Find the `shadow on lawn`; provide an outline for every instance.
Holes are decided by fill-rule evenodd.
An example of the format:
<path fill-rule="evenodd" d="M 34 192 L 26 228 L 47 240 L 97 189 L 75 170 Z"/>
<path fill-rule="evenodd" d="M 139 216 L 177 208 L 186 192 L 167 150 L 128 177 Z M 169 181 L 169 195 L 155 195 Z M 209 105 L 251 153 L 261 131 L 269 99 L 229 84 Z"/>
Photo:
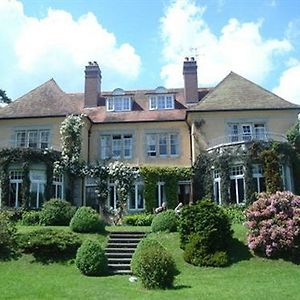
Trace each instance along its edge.
<path fill-rule="evenodd" d="M 230 244 L 228 253 L 230 258 L 230 264 L 232 264 L 236 263 L 240 261 L 248 260 L 253 257 L 252 253 L 251 253 L 246 245 L 242 242 L 235 238 L 233 238 Z"/>
<path fill-rule="evenodd" d="M 192 288 L 191 287 L 190 285 L 176 285 L 170 289 L 175 290 L 179 290 L 188 288 Z"/>

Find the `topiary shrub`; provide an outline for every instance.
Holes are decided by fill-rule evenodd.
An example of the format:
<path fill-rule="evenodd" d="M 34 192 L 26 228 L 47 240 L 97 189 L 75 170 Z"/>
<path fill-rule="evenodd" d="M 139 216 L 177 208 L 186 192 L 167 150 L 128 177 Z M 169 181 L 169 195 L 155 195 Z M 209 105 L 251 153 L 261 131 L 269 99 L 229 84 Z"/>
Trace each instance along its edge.
<path fill-rule="evenodd" d="M 178 226 L 180 237 L 181 247 L 185 249 L 185 246 L 189 241 L 191 235 L 195 233 L 201 235 L 209 233 L 206 232 L 211 232 L 209 235 L 211 240 L 214 239 L 214 246 L 215 250 L 220 250 L 227 249 L 229 243 L 230 243 L 233 233 L 231 229 L 231 224 L 229 219 L 225 213 L 223 209 L 210 200 L 200 200 L 196 205 L 190 206 L 185 206 L 182 210 L 181 216 L 179 220 L 179 226 Z"/>
<path fill-rule="evenodd" d="M 69 225 L 70 221 L 74 214 L 76 210 L 76 208 L 72 206 L 71 205 L 70 203 L 64 200 L 60 199 L 50 199 L 50 200 L 44 203 L 40 214 L 40 223 L 44 225 L 51 226 L 65 226 Z"/>
<path fill-rule="evenodd" d="M 93 209 L 89 207 L 80 207 L 76 212 L 72 219 L 71 218 L 70 227 L 74 232 L 87 233 L 101 233 L 105 232 L 105 225 L 103 220 L 101 220 L 100 215 Z"/>
<path fill-rule="evenodd" d="M 0 213 L 4 212 L 8 217 L 10 221 L 15 222 L 16 222 L 22 219 L 22 214 L 26 212 L 26 208 L 22 207 L 15 208 L 9 207 L 3 207 L 0 209 Z"/>
<path fill-rule="evenodd" d="M 15 224 L 11 221 L 9 216 L 8 213 L 2 212 L 0 214 L 0 259 L 8 259 L 15 255 L 17 253 L 16 232 L 17 232 Z"/>
<path fill-rule="evenodd" d="M 247 238 L 249 248 L 255 252 L 272 258 L 281 257 L 290 257 L 295 252 L 299 251 L 300 241 L 300 197 L 295 195 L 290 192 L 277 192 L 274 194 L 260 193 L 257 200 L 246 210 L 246 216 L 247 220 L 246 225 L 249 230 Z"/>
<path fill-rule="evenodd" d="M 43 228 L 29 233 L 20 235 L 19 238 L 19 246 L 23 251 L 25 253 L 32 253 L 37 261 L 47 262 L 65 260 L 75 257 L 77 249 L 81 246 L 81 241 L 79 237 L 74 233 L 66 231 L 50 229 L 51 228 Z"/>
<path fill-rule="evenodd" d="M 146 213 L 139 213 L 137 214 L 132 214 L 124 216 L 123 220 L 124 224 L 134 226 L 151 226 L 153 219 L 155 216 L 154 214 Z"/>
<path fill-rule="evenodd" d="M 86 240 L 81 246 L 78 250 L 77 253 L 75 262 L 77 267 L 83 275 L 92 276 L 96 276 L 103 275 L 107 273 L 107 268 L 108 264 L 107 259 L 101 245 L 98 241 L 92 240 Z"/>
<path fill-rule="evenodd" d="M 162 231 L 173 232 L 177 230 L 177 217 L 174 211 L 172 210 L 167 210 L 155 216 L 152 222 L 151 226 L 152 232 L 158 232 Z"/>
<path fill-rule="evenodd" d="M 141 241 L 138 246 L 133 256 L 131 263 L 131 269 L 133 273 L 140 278 L 143 286 L 149 289 L 153 289 L 160 288 L 162 289 L 172 287 L 175 276 L 177 272 L 175 263 L 171 255 L 158 241 L 148 238 Z"/>
<path fill-rule="evenodd" d="M 40 211 L 27 211 L 22 214 L 21 224 L 27 226 L 39 225 L 40 221 Z"/>
<path fill-rule="evenodd" d="M 211 241 L 209 241 L 210 237 L 208 236 L 201 236 L 198 234 L 193 234 L 190 238 L 189 243 L 186 245 L 184 253 L 184 260 L 187 262 L 196 266 L 226 267 L 229 263 L 229 257 L 225 251 L 214 251 L 210 246 Z"/>
<path fill-rule="evenodd" d="M 184 259 L 188 262 L 198 266 L 224 266 L 228 264 L 228 260 L 227 253 L 229 245 L 232 240 L 232 233 L 230 221 L 222 208 L 218 206 L 210 200 L 201 200 L 196 205 L 183 208 L 179 224 L 179 229 L 181 245 L 184 250 Z"/>

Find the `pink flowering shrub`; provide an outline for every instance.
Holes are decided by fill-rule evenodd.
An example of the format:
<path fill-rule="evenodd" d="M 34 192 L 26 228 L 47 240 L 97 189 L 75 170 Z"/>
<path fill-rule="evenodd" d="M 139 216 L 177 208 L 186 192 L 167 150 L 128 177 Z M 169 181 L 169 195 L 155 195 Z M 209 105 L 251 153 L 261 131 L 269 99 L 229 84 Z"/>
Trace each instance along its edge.
<path fill-rule="evenodd" d="M 280 257 L 293 254 L 294 250 L 298 248 L 300 244 L 300 197 L 295 195 L 290 192 L 277 192 L 274 194 L 260 193 L 258 198 L 246 211 L 246 226 L 248 227 L 249 231 L 247 238 L 248 242 L 248 247 L 255 252 L 264 254 L 268 257 Z"/>

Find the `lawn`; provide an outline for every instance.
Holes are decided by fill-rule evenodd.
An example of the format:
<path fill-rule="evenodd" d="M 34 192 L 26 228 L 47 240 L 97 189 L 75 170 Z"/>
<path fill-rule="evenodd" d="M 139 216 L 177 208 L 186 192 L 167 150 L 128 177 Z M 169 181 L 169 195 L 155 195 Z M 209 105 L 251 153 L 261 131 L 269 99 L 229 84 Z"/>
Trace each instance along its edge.
<path fill-rule="evenodd" d="M 173 299 L 259 299 L 299 299 L 300 289 L 299 279 L 300 275 L 300 266 L 281 260 L 268 260 L 252 256 L 245 245 L 245 229 L 240 225 L 235 225 L 234 228 L 236 240 L 232 247 L 233 264 L 226 268 L 200 268 L 189 265 L 183 261 L 182 252 L 179 247 L 178 233 L 166 234 L 155 234 L 156 238 L 164 244 L 172 253 L 176 261 L 180 273 L 176 278 L 175 289 L 159 291 L 148 291 L 141 287 L 140 283 L 129 283 L 129 276 L 86 277 L 80 274 L 73 264 L 62 264 L 56 263 L 44 265 L 32 261 L 32 256 L 24 255 L 18 260 L 0 263 L 0 299 L 100 299 L 107 300 L 112 299 L 116 300 L 137 299 Z M 28 227 L 19 227 L 19 231 L 27 231 L 32 229 Z M 97 238 L 105 243 L 107 237 L 99 236 Z M 109 227 L 109 230 L 121 229 Z M 69 230 L 66 226 L 62 230 Z"/>

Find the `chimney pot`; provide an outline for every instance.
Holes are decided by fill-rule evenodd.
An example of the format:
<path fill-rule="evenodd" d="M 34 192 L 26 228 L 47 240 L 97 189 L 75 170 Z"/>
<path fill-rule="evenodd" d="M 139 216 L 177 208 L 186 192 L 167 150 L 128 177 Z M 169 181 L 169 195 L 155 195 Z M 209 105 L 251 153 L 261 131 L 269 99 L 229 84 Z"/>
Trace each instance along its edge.
<path fill-rule="evenodd" d="M 197 63 L 194 57 L 191 57 L 190 60 L 186 58 L 186 59 L 183 64 L 183 68 L 184 86 L 184 93 L 185 103 L 197 103 L 198 101 L 198 89 L 197 68 Z"/>
<path fill-rule="evenodd" d="M 90 62 L 88 62 L 88 64 L 85 68 L 85 82 L 84 103 L 84 107 L 96 107 L 98 104 L 98 99 L 101 94 L 101 71 L 97 63 L 97 62 L 94 61 L 94 63 Z"/>

